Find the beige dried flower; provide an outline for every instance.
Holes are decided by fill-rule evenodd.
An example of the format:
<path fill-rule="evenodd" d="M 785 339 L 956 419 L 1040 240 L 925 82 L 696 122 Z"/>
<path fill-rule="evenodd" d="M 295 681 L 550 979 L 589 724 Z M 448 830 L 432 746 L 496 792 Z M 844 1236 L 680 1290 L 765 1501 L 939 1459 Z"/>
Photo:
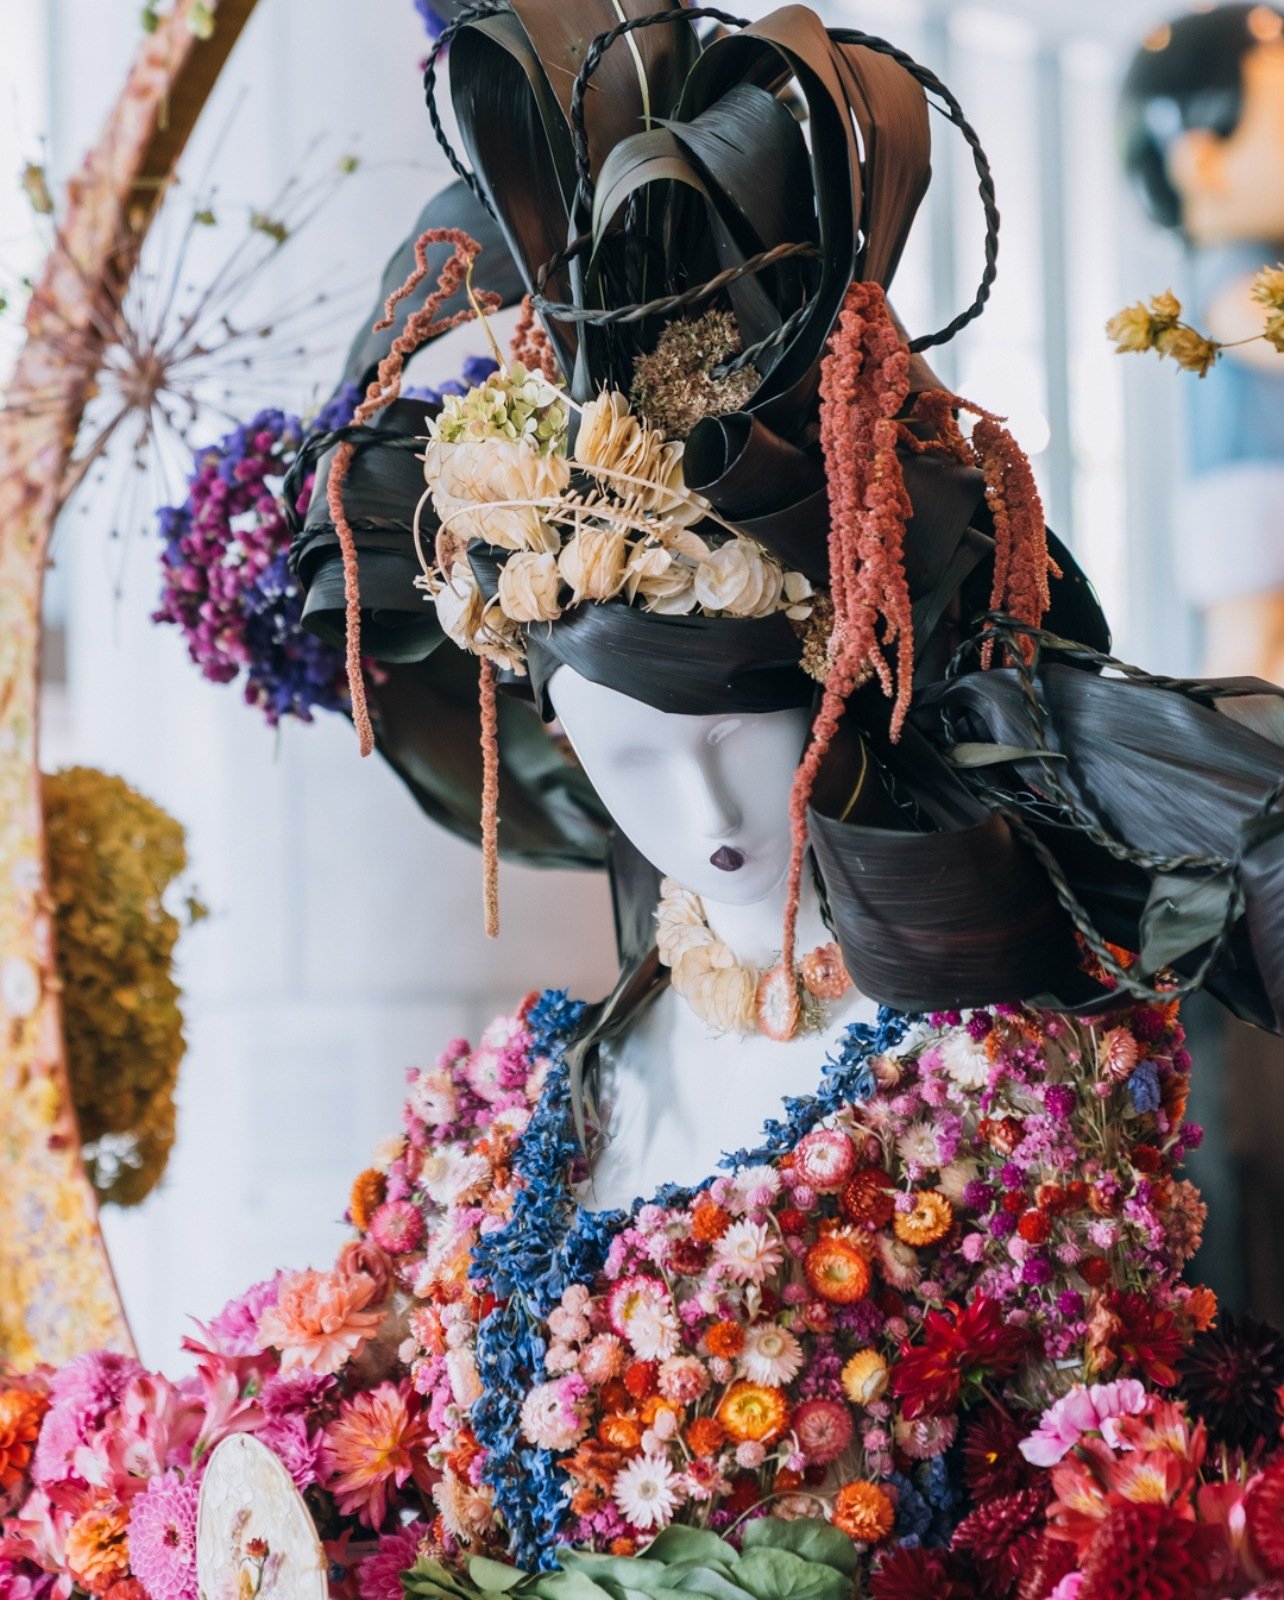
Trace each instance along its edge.
<path fill-rule="evenodd" d="M 498 584 L 498 599 L 501 609 L 508 618 L 519 623 L 551 622 L 561 614 L 560 595 L 561 579 L 553 552 L 519 552 L 510 556 L 501 569 Z"/>
<path fill-rule="evenodd" d="M 635 545 L 626 569 L 626 595 L 631 603 L 640 598 L 648 610 L 661 614 L 674 615 L 688 614 L 696 606 L 695 579 L 697 565 L 709 557 L 709 545 L 688 529 L 678 529 L 663 543 L 648 541 Z"/>
<path fill-rule="evenodd" d="M 584 407 L 573 453 L 574 463 L 596 478 L 633 512 L 644 512 L 683 526 L 699 520 L 708 510 L 707 502 L 686 492 L 682 469 L 682 445 L 669 443 L 655 430 L 645 427 L 632 412 L 627 398 L 618 391 L 605 391 Z"/>
<path fill-rule="evenodd" d="M 1270 315 L 1266 321 L 1262 337 L 1278 352 L 1284 353 L 1284 310 L 1277 310 Z"/>
<path fill-rule="evenodd" d="M 1183 305 L 1170 288 L 1151 298 L 1149 305 L 1149 311 L 1156 334 L 1164 328 L 1175 326 L 1181 316 Z"/>
<path fill-rule="evenodd" d="M 778 565 L 764 556 L 760 548 L 747 539 L 733 538 L 713 552 L 698 568 L 695 579 L 696 600 L 705 610 L 734 616 L 755 617 L 768 615 L 778 609 L 783 590 L 783 575 Z"/>
<path fill-rule="evenodd" d="M 674 987 L 687 998 L 698 1014 L 719 1029 L 747 1033 L 754 1029 L 757 975 L 753 970 L 739 965 L 728 947 L 719 940 L 692 947 L 680 956 L 672 968 Z"/>
<path fill-rule="evenodd" d="M 693 319 L 670 322 L 663 330 L 653 352 L 635 361 L 632 400 L 648 425 L 671 439 L 685 439 L 703 417 L 740 411 L 747 404 L 762 379 L 752 364 L 718 378 L 713 375 L 714 368 L 739 352 L 743 343 L 734 316 L 726 310 L 713 310 Z"/>
<path fill-rule="evenodd" d="M 431 488 L 434 506 L 452 538 L 476 539 L 508 550 L 557 550 L 560 539 L 537 505 L 506 503 L 551 500 L 562 494 L 569 482 L 570 468 L 564 456 L 542 455 L 525 440 L 490 439 L 449 443 L 437 440 L 429 441 L 424 458 L 425 479 Z"/>
<path fill-rule="evenodd" d="M 482 625 L 485 602 L 471 568 L 464 562 L 459 562 L 437 590 L 434 599 L 437 618 L 447 637 L 464 649 L 473 649 L 473 642 Z"/>
<path fill-rule="evenodd" d="M 657 947 L 661 960 L 671 968 L 685 953 L 709 939 L 702 902 L 693 892 L 680 886 L 673 879 L 663 879 L 661 886 L 661 899 L 657 913 Z"/>
<path fill-rule="evenodd" d="M 1195 372 L 1201 378 L 1205 376 L 1221 353 L 1218 344 L 1187 325 L 1179 324 L 1161 329 L 1154 344 L 1161 356 L 1171 358 L 1184 370 Z"/>
<path fill-rule="evenodd" d="M 1138 302 L 1111 317 L 1106 324 L 1106 333 L 1115 344 L 1117 353 L 1138 353 L 1154 348 L 1154 330 L 1151 316 L 1145 304 Z"/>
<path fill-rule="evenodd" d="M 585 528 L 578 530 L 563 548 L 558 559 L 558 567 L 562 577 L 572 590 L 572 603 L 577 604 L 584 600 L 601 602 L 613 598 L 624 586 L 627 549 L 625 533 L 615 529 Z"/>
<path fill-rule="evenodd" d="M 1284 311 L 1284 262 L 1273 267 L 1263 267 L 1254 277 L 1251 291 L 1253 299 L 1259 303 L 1275 311 Z"/>

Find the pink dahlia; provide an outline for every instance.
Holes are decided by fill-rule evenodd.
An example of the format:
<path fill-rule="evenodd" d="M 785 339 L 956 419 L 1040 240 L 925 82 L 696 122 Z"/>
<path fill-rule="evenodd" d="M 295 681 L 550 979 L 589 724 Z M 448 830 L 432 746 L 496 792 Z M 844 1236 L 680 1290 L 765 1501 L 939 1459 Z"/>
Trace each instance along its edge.
<path fill-rule="evenodd" d="M 852 1439 L 853 1427 L 849 1408 L 841 1402 L 820 1398 L 803 1402 L 793 1412 L 790 1424 L 809 1465 L 826 1466 L 837 1460 L 846 1450 Z"/>
<path fill-rule="evenodd" d="M 225 1356 L 255 1355 L 261 1347 L 258 1338 L 258 1322 L 264 1311 L 277 1302 L 281 1286 L 286 1277 L 285 1271 L 278 1271 L 275 1275 L 252 1286 L 241 1295 L 229 1301 L 208 1324 L 197 1324 L 205 1336 L 211 1349 Z"/>
<path fill-rule="evenodd" d="M 303 1493 L 317 1482 L 318 1472 L 320 1437 L 310 1431 L 304 1417 L 298 1414 L 289 1414 L 269 1420 L 257 1435 L 282 1461 L 299 1491 Z"/>
<path fill-rule="evenodd" d="M 381 1538 L 377 1552 L 362 1561 L 356 1571 L 360 1600 L 403 1600 L 402 1574 L 408 1571 L 417 1561 L 420 1545 L 431 1533 L 430 1526 L 418 1520 Z"/>
<path fill-rule="evenodd" d="M 324 1430 L 320 1456 L 321 1479 L 334 1495 L 342 1515 L 355 1515 L 370 1528 L 377 1529 L 385 1522 L 393 1493 L 413 1478 L 423 1489 L 429 1487 L 426 1454 L 429 1437 L 428 1421 L 420 1399 L 405 1383 L 400 1386 L 385 1382 L 372 1391 L 360 1392 L 344 1403 L 337 1419 Z"/>
<path fill-rule="evenodd" d="M 181 1479 L 174 1473 L 157 1480 L 131 1502 L 129 1518 L 128 1543 L 130 1569 L 152 1600 L 197 1600 L 196 1561 L 196 1523 L 198 1487 L 193 1478 Z"/>
<path fill-rule="evenodd" d="M 280 1349 L 283 1370 L 303 1367 L 320 1374 L 336 1373 L 376 1330 L 384 1318 L 382 1312 L 367 1309 L 374 1297 L 375 1283 L 365 1275 L 350 1276 L 306 1270 L 287 1278 L 281 1285 L 277 1303 L 265 1309 L 259 1319 L 258 1332 L 260 1347 Z"/>
<path fill-rule="evenodd" d="M 44 1420 L 33 1459 L 32 1474 L 37 1483 L 54 1483 L 77 1476 L 72 1465 L 75 1453 L 118 1401 L 132 1379 L 146 1371 L 136 1360 L 116 1353 L 99 1351 L 76 1357 L 53 1375 L 49 1390 L 50 1408 Z"/>

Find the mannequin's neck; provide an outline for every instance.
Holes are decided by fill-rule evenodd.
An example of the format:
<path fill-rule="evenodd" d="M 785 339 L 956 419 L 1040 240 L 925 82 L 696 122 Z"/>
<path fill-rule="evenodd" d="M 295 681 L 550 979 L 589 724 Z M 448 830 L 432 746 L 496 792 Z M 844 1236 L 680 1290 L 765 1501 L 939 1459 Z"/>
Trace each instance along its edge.
<path fill-rule="evenodd" d="M 787 892 L 787 877 L 770 894 L 749 905 L 733 905 L 703 897 L 702 902 L 710 928 L 732 951 L 739 961 L 762 967 L 771 966 L 779 957 Z M 798 919 L 796 948 L 799 956 L 817 947 L 832 942 L 833 937 L 823 922 L 819 901 L 810 870 L 804 868 Z"/>

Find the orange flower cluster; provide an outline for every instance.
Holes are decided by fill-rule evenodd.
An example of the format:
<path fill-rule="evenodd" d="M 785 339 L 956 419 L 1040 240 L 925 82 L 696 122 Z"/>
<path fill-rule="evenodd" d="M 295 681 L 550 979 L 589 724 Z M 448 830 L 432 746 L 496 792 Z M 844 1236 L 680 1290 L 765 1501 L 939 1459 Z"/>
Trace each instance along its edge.
<path fill-rule="evenodd" d="M 65 1548 L 65 1559 L 68 1572 L 78 1585 L 91 1595 L 103 1596 L 113 1583 L 129 1575 L 128 1539 L 128 1508 L 113 1502 L 92 1507 L 79 1516 L 68 1533 Z"/>
<path fill-rule="evenodd" d="M 43 1395 L 18 1389 L 0 1390 L 0 1494 L 8 1493 L 23 1481 L 32 1458 L 43 1418 L 48 1408 L 48 1399 Z"/>

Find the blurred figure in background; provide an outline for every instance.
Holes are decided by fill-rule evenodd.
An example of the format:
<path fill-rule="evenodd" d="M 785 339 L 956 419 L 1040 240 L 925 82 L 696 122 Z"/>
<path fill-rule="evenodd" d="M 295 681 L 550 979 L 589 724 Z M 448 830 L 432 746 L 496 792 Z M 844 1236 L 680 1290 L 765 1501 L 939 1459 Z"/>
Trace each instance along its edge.
<path fill-rule="evenodd" d="M 1270 4 L 1230 4 L 1192 12 L 1154 30 L 1132 60 L 1121 96 L 1120 126 L 1123 160 L 1153 221 L 1179 234 L 1187 248 L 1184 281 L 1174 285 L 1192 323 L 1226 343 L 1260 334 L 1264 314 L 1248 290 L 1259 268 L 1284 260 L 1284 9 Z M 1225 355 L 1205 379 L 1182 381 L 1187 415 L 1172 553 L 1185 597 L 1201 618 L 1204 645 L 1198 670 L 1210 676 L 1250 675 L 1284 683 L 1284 356 L 1258 339 Z M 1277 1220 L 1284 1212 L 1284 1045 L 1232 1020 L 1202 994 L 1185 1009 L 1207 1137 L 1194 1173 L 1211 1210 L 1199 1266 L 1227 1304 L 1284 1323 L 1284 1239 Z"/>

